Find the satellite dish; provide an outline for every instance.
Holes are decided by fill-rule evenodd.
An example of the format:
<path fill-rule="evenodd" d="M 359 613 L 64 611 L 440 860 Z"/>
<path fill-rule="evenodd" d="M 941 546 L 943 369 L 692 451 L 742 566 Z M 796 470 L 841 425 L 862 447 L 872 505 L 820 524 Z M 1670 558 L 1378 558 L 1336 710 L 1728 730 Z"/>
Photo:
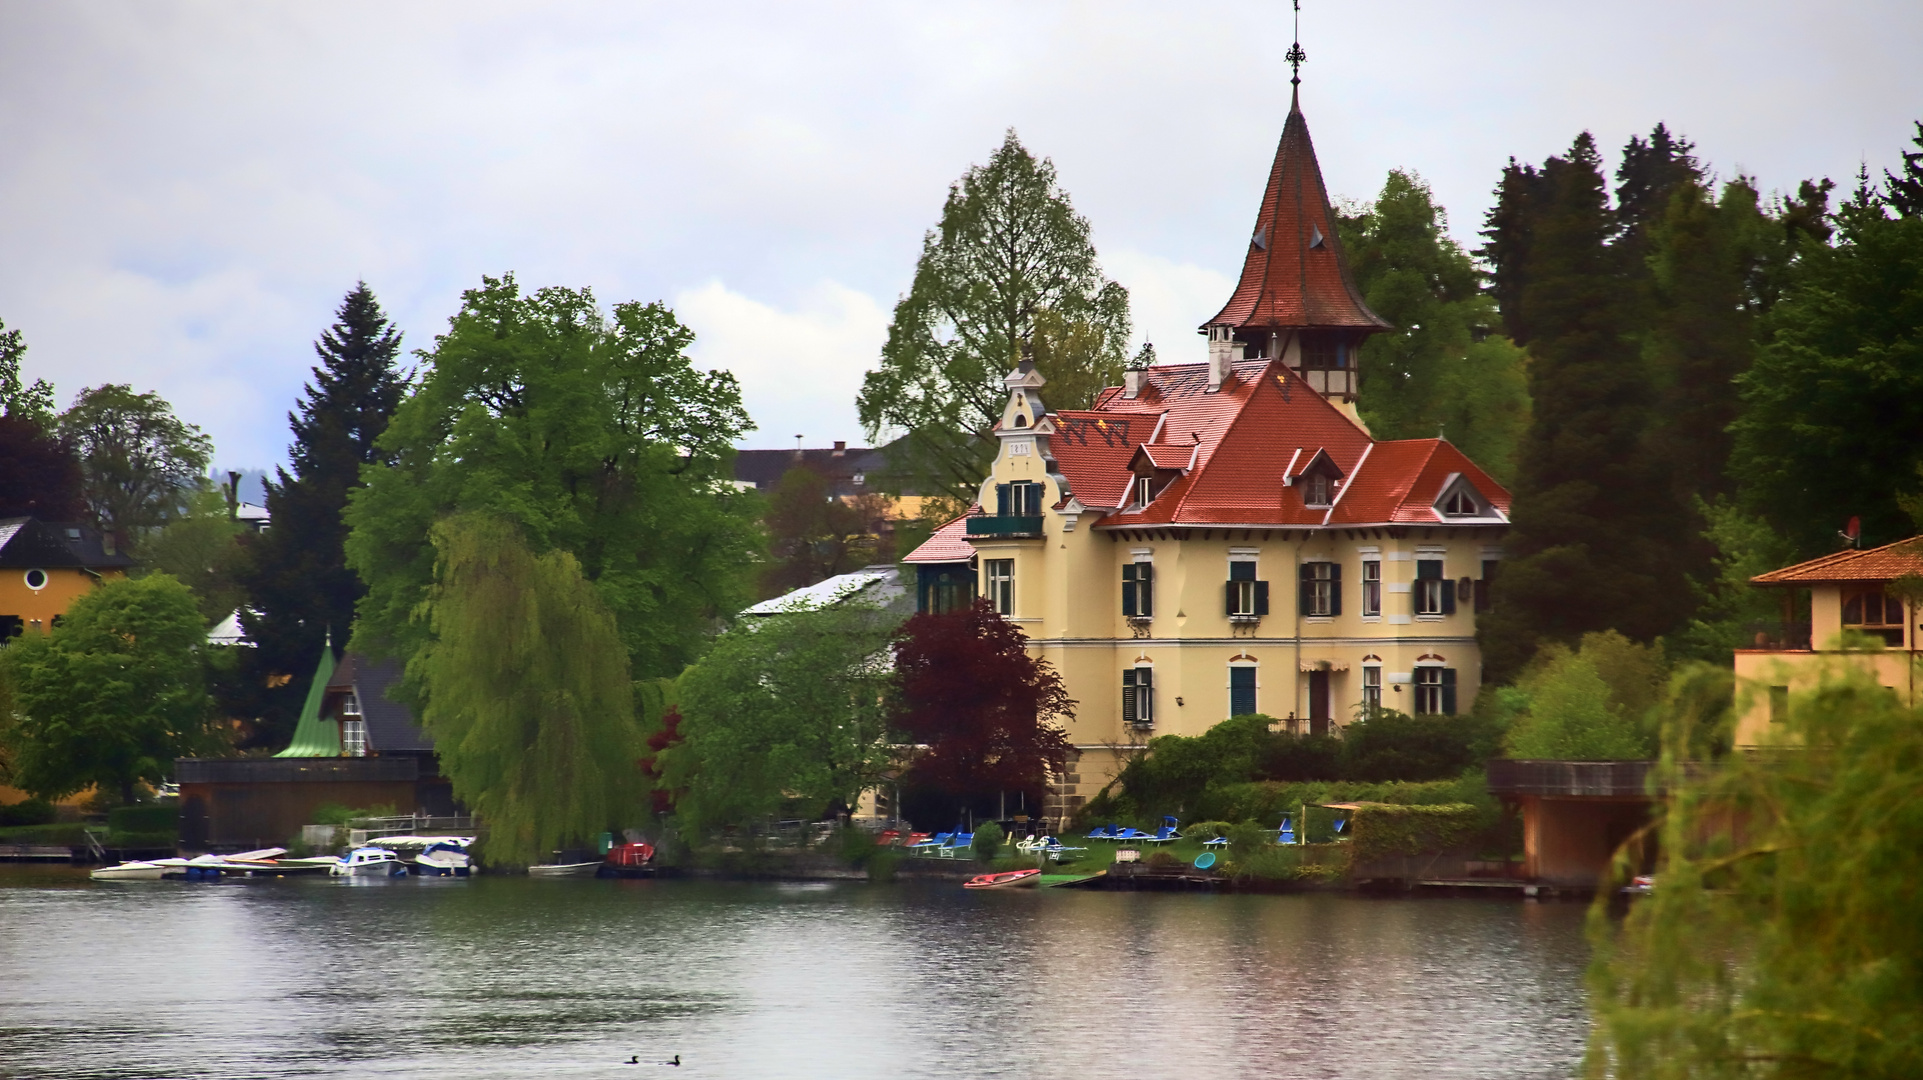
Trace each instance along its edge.
<path fill-rule="evenodd" d="M 1214 852 L 1205 852 L 1197 856 L 1194 862 L 1194 866 L 1199 870 L 1207 870 L 1212 868 L 1216 861 L 1217 857 Z"/>

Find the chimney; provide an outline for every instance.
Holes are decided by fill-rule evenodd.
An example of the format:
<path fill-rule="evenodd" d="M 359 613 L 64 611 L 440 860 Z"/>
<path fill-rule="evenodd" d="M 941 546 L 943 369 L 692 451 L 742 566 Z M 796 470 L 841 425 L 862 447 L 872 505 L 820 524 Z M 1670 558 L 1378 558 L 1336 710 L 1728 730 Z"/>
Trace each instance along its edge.
<path fill-rule="evenodd" d="M 838 457 L 845 456 L 846 450 L 846 441 L 842 440 L 836 440 L 833 444 L 833 456 Z"/>
<path fill-rule="evenodd" d="M 1140 369 L 1130 369 L 1124 372 L 1124 380 L 1123 397 L 1129 399 L 1138 398 L 1144 384 L 1146 372 Z"/>
<path fill-rule="evenodd" d="M 1232 326 L 1217 324 L 1209 328 L 1208 380 L 1207 391 L 1211 393 L 1218 391 L 1231 374 L 1234 361 L 1242 351 L 1243 345 L 1234 339 Z"/>

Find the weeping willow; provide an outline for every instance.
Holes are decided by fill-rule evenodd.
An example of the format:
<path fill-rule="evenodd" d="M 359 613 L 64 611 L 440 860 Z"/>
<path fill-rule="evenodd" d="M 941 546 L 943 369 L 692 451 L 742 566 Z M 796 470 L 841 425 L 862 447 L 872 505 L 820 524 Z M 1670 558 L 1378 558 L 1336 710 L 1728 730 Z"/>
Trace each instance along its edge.
<path fill-rule="evenodd" d="M 1682 1078 L 1923 1077 L 1923 716 L 1856 666 L 1843 661 L 1810 691 L 1793 695 L 1775 746 L 1706 764 L 1704 733 L 1727 723 L 1729 674 L 1700 670 L 1678 679 L 1660 772 L 1664 789 L 1655 890 L 1618 923 L 1600 900 L 1590 917 L 1595 956 L 1589 980 L 1595 1025 L 1586 1072 L 1592 1077 Z"/>
<path fill-rule="evenodd" d="M 634 820 L 647 788 L 635 765 L 642 752 L 635 716 L 628 658 L 614 618 L 569 552 L 534 555 L 512 523 L 471 513 L 446 519 L 431 532 L 437 556 L 436 582 L 425 610 L 434 639 L 411 665 L 428 693 L 423 716 L 455 795 L 486 822 L 486 854 L 494 862 L 526 864 L 617 825 Z"/>

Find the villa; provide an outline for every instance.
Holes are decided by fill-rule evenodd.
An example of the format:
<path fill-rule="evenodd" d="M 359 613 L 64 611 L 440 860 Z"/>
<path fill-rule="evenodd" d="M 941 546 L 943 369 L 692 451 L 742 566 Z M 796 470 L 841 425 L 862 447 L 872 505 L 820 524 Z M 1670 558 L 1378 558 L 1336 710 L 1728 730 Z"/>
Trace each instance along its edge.
<path fill-rule="evenodd" d="M 1000 446 L 974 506 L 911 554 L 919 610 L 944 611 L 986 597 L 1060 673 L 1078 708 L 1067 732 L 1078 753 L 1050 813 L 1072 814 L 1148 737 L 1197 734 L 1230 716 L 1263 712 L 1304 733 L 1329 733 L 1367 705 L 1435 716 L 1468 711 L 1482 682 L 1474 619 L 1486 609 L 1508 526 L 1509 493 L 1444 438 L 1376 441 L 1356 411 L 1358 349 L 1369 335 L 1392 329 L 1364 303 L 1348 271 L 1303 113 L 1292 105 L 1256 219 L 1239 282 L 1223 309 L 1204 324 L 1206 360 L 1133 369 L 1085 410 L 1051 411 L 1043 401 L 1044 377 L 1026 360 L 1004 379 L 1009 397 L 993 433 Z"/>

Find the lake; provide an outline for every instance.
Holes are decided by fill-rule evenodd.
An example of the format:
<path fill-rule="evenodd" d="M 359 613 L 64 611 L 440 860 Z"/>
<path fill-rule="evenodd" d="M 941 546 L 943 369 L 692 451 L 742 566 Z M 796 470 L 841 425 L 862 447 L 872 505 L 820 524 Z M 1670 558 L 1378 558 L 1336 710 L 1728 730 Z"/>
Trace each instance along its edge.
<path fill-rule="evenodd" d="M 81 871 L 0 869 L 0 1074 L 12 1077 L 485 1077 L 658 1075 L 747 1078 L 1040 1077 L 1532 1078 L 1569 1076 L 1583 1052 L 1583 906 L 1498 900 L 1110 893 L 1057 889 L 977 893 L 926 883 L 803 885 L 511 878 L 89 883 Z M 623 1065 L 631 1055 L 660 1062 L 678 1054 L 682 1067 Z"/>

